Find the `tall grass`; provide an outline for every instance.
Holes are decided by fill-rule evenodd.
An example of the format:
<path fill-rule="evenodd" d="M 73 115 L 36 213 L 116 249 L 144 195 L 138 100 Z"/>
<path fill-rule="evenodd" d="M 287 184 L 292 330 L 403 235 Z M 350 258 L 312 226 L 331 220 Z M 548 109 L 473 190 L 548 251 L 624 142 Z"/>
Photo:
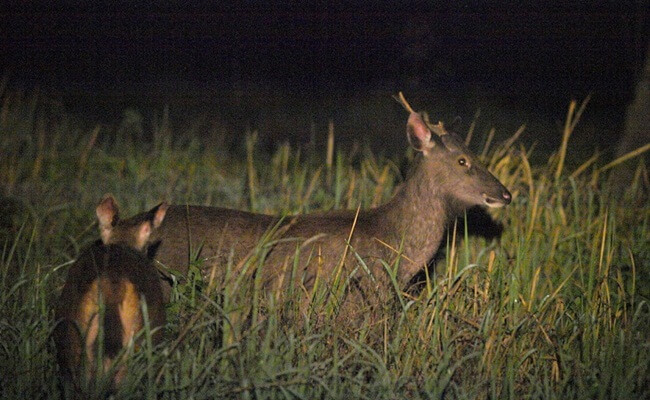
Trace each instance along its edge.
<path fill-rule="evenodd" d="M 263 291 L 253 272 L 261 268 L 272 236 L 265 238 L 242 265 L 223 265 L 229 285 L 200 277 L 198 261 L 189 268 L 192 275 L 174 288 L 168 311 L 167 339 L 159 349 L 147 344 L 129 359 L 131 373 L 116 398 L 392 398 L 509 399 L 531 398 L 650 398 L 650 214 L 646 166 L 640 162 L 626 192 L 612 195 L 604 185 L 610 167 L 595 156 L 569 171 L 567 143 L 583 108 L 572 103 L 557 152 L 548 155 L 546 164 L 530 165 L 531 150 L 516 143 L 521 131 L 502 144 L 492 143 L 493 133 L 482 141 L 487 144 L 477 151 L 495 174 L 514 194 L 513 204 L 492 214 L 505 227 L 499 240 L 471 237 L 462 222 L 452 227 L 444 258 L 429 272 L 421 291 L 404 293 L 395 285 L 390 289 L 397 301 L 381 308 L 378 314 L 341 318 L 337 294 L 349 283 L 344 276 L 332 283 L 320 282 L 307 294 L 298 280 L 281 296 Z M 271 155 L 258 150 L 253 132 L 242 143 L 242 153 L 229 155 L 206 146 L 192 130 L 172 130 L 165 113 L 147 133 L 137 116 L 127 114 L 119 129 L 77 122 L 37 95 L 3 92 L 0 111 L 0 240 L 0 393 L 3 398 L 62 398 L 50 334 L 54 327 L 52 306 L 64 281 L 67 269 L 81 247 L 97 238 L 93 208 L 106 191 L 116 195 L 126 216 L 150 207 L 161 200 L 226 206 L 276 214 L 374 206 L 388 200 L 401 180 L 401 154 L 390 160 L 364 150 L 351 152 L 335 148 L 335 126 L 329 126 L 328 146 L 311 153 L 283 144 Z M 389 278 L 396 266 L 385 265 Z M 153 138 L 149 144 L 140 135 Z"/>

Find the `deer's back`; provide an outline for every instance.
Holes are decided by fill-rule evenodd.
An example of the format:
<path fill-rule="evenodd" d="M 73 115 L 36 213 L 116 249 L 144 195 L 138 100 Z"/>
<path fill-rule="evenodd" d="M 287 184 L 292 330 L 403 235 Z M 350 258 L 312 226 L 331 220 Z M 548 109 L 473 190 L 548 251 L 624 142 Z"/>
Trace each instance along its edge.
<path fill-rule="evenodd" d="M 140 300 L 144 296 L 147 302 L 148 317 L 152 327 L 162 326 L 165 320 L 163 298 L 157 270 L 145 256 L 130 248 L 120 245 L 104 245 L 98 241 L 82 252 L 77 260 L 71 267 L 57 304 L 55 312 L 57 322 L 54 337 L 57 348 L 57 357 L 65 376 L 71 379 L 75 376 L 81 363 L 82 347 L 87 347 L 86 355 L 92 361 L 95 346 L 94 342 L 97 335 L 98 323 L 97 319 L 100 297 L 105 305 L 107 322 L 112 309 L 121 314 L 104 324 L 106 349 L 112 346 L 112 351 L 106 352 L 107 357 L 115 356 L 124 343 L 122 333 L 128 331 L 120 325 L 126 322 L 131 331 L 137 331 L 142 327 L 143 321 L 140 312 Z M 153 336 L 154 342 L 158 342 L 162 336 L 159 329 Z"/>
<path fill-rule="evenodd" d="M 232 252 L 235 264 L 244 257 L 257 245 L 264 233 L 278 221 L 276 217 L 223 208 L 198 206 L 175 205 L 169 207 L 164 221 L 151 237 L 150 255 L 167 267 L 182 273 L 186 273 L 188 264 L 196 259 L 204 260 L 204 270 L 213 265 L 224 268 Z"/>

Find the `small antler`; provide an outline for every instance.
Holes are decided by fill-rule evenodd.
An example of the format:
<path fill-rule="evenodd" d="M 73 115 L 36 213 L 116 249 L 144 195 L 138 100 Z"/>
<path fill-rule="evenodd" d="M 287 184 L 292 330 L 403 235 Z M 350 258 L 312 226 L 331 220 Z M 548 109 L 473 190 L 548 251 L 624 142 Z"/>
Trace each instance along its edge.
<path fill-rule="evenodd" d="M 425 112 L 423 117 L 426 124 L 431 130 L 433 132 L 439 136 L 446 135 L 448 133 L 446 129 L 444 124 L 440 121 L 436 124 L 430 123 L 428 116 Z M 402 92 L 400 91 L 397 96 L 393 96 L 395 100 L 399 102 L 409 113 L 416 113 L 406 100 Z"/>
<path fill-rule="evenodd" d="M 434 124 L 427 119 L 425 119 L 425 121 L 427 125 L 432 131 L 433 132 L 439 136 L 443 136 L 447 134 L 448 134 L 448 132 L 446 128 L 444 123 L 442 121 L 438 121 L 438 123 Z"/>
<path fill-rule="evenodd" d="M 402 92 L 400 91 L 397 96 L 393 96 L 397 102 L 398 101 L 405 109 L 405 110 L 409 112 L 409 113 L 413 113 L 415 112 L 410 105 L 406 100 Z"/>

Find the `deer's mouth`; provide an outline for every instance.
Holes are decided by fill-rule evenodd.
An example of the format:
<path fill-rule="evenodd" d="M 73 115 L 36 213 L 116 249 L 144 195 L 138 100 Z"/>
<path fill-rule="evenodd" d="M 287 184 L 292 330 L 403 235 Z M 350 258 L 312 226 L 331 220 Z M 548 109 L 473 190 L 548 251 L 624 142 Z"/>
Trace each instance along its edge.
<path fill-rule="evenodd" d="M 503 207 L 508 204 L 510 203 L 511 198 L 509 193 L 503 193 L 505 194 L 501 197 L 496 197 L 490 196 L 486 194 L 483 194 L 484 203 L 487 207 L 494 208 L 498 208 Z"/>

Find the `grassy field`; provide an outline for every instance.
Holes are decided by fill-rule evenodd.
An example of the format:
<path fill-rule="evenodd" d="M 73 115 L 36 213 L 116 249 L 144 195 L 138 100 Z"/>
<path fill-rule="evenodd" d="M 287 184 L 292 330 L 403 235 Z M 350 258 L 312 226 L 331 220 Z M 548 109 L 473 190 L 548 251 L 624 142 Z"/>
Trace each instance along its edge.
<path fill-rule="evenodd" d="M 384 306 L 381 317 L 341 321 L 325 287 L 317 289 L 308 312 L 301 313 L 297 305 L 303 294 L 296 287 L 282 304 L 259 289 L 259 282 L 241 279 L 226 288 L 192 274 L 174 289 L 163 346 L 156 348 L 146 345 L 129 359 L 130 374 L 116 398 L 211 399 L 215 398 L 520 399 L 650 399 L 650 215 L 647 167 L 633 159 L 625 162 L 638 165 L 625 193 L 608 193 L 608 164 L 597 157 L 577 161 L 565 150 L 582 108 L 572 105 L 558 150 L 543 156 L 548 162 L 530 165 L 532 148 L 525 148 L 514 139 L 499 143 L 474 134 L 473 143 L 491 170 L 514 193 L 512 205 L 491 213 L 505 227 L 499 240 L 469 236 L 466 225 L 457 224 L 458 239 L 449 238 L 445 257 L 437 263 L 418 293 L 395 291 L 396 303 Z M 104 192 L 114 193 L 125 216 L 147 209 L 164 199 L 177 203 L 218 205 L 269 213 L 298 212 L 375 206 L 389 199 L 404 175 L 400 168 L 412 156 L 408 151 L 385 159 L 365 150 L 326 148 L 308 151 L 282 145 L 272 155 L 260 151 L 254 134 L 247 135 L 239 151 L 228 153 L 207 143 L 192 129 L 173 128 L 165 114 L 141 125 L 136 115 L 114 128 L 85 126 L 36 96 L 4 91 L 0 101 L 0 397 L 10 399 L 62 398 L 51 336 L 54 326 L 53 307 L 70 265 L 83 246 L 98 238 L 94 209 Z"/>

